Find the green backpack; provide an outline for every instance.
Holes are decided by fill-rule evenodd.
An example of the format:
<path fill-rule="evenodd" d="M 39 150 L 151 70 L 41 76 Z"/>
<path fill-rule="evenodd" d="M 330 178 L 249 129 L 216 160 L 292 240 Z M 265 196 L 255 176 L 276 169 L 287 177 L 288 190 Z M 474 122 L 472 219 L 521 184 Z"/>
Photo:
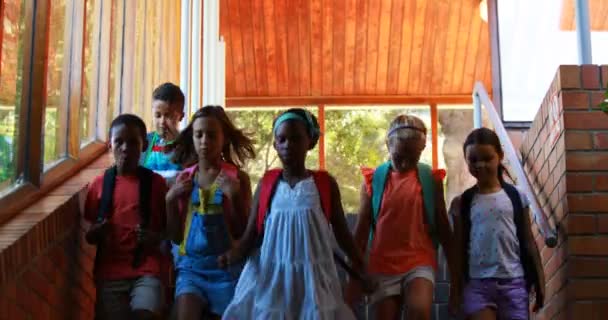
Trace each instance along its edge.
<path fill-rule="evenodd" d="M 429 165 L 422 163 L 418 163 L 417 168 L 418 174 L 418 178 L 421 184 L 424 204 L 424 213 L 426 224 L 430 227 L 429 233 L 436 250 L 439 244 L 436 227 L 435 216 L 435 181 L 432 174 L 432 169 Z M 372 183 L 372 215 L 370 232 L 369 237 L 369 245 L 371 245 L 375 229 L 379 214 L 387 179 L 391 169 L 391 162 L 388 161 L 377 167 L 373 174 Z"/>

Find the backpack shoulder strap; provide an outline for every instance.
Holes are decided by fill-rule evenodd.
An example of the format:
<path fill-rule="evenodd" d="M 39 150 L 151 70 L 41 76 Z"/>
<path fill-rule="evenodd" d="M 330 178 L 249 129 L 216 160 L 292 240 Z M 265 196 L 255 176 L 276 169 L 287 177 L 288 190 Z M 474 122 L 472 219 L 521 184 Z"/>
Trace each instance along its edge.
<path fill-rule="evenodd" d="M 278 181 L 282 173 L 282 169 L 271 169 L 266 172 L 262 178 L 260 182 L 260 192 L 258 200 L 257 221 L 257 227 L 258 233 L 262 233 L 265 218 L 270 206 L 270 202 Z"/>
<path fill-rule="evenodd" d="M 230 163 L 226 162 L 222 162 L 221 165 L 221 169 L 227 176 L 231 178 L 236 179 L 238 178 L 239 168 L 234 165 Z"/>
<path fill-rule="evenodd" d="M 376 224 L 379 214 L 380 207 L 382 202 L 383 196 L 388 175 L 390 171 L 391 167 L 390 160 L 377 167 L 373 175 L 371 192 L 372 190 L 372 217 L 371 222 L 370 235 L 372 235 L 375 229 Z"/>
<path fill-rule="evenodd" d="M 331 191 L 331 180 L 329 175 L 327 171 L 321 170 L 313 171 L 313 178 L 316 186 L 319 193 L 321 204 L 326 218 L 330 222 L 332 212 Z"/>
<path fill-rule="evenodd" d="M 461 196 L 460 205 L 460 216 L 462 223 L 462 246 L 460 249 L 462 253 L 462 269 L 464 273 L 463 275 L 466 280 L 470 279 L 469 278 L 469 245 L 470 241 L 471 219 L 470 212 L 473 198 L 477 190 L 477 186 L 473 186 L 465 191 Z"/>
<path fill-rule="evenodd" d="M 540 286 L 538 271 L 535 266 L 527 243 L 525 234 L 526 232 L 524 222 L 524 208 L 520 193 L 515 186 L 507 183 L 503 183 L 502 186 L 511 201 L 513 208 L 513 220 L 516 227 L 516 234 L 519 242 L 520 252 L 520 258 L 524 271 L 524 275 L 528 290 L 533 286 L 531 285 Z M 533 243 L 530 245 L 537 245 Z"/>
<path fill-rule="evenodd" d="M 153 171 L 144 167 L 140 166 L 138 169 L 139 191 L 139 195 L 140 217 L 141 221 L 140 223 L 142 228 L 146 228 L 149 223 L 151 212 L 151 191 L 152 187 Z"/>
<path fill-rule="evenodd" d="M 140 229 L 146 229 L 150 223 L 151 209 L 151 191 L 152 187 L 153 171 L 139 165 L 137 173 L 139 184 L 139 199 Z M 144 248 L 140 243 L 133 251 L 133 259 L 132 264 L 133 268 L 138 268 L 143 261 Z"/>
<path fill-rule="evenodd" d="M 111 214 L 112 210 L 113 200 L 113 195 L 115 184 L 116 177 L 117 173 L 115 165 L 107 169 L 104 173 L 101 200 L 98 212 L 97 219 L 97 223 L 102 221 Z"/>
<path fill-rule="evenodd" d="M 516 187 L 508 183 L 503 183 L 503 185 L 502 186 L 512 203 L 514 212 L 514 218 L 516 222 L 521 219 L 524 210 L 523 205 L 520 194 Z"/>
<path fill-rule="evenodd" d="M 432 173 L 432 169 L 429 165 L 422 163 L 418 163 L 417 168 L 418 178 L 421 184 L 424 208 L 424 212 L 425 220 L 430 229 L 430 234 L 436 249 L 438 245 L 438 240 L 436 227 L 435 214 L 435 181 Z"/>

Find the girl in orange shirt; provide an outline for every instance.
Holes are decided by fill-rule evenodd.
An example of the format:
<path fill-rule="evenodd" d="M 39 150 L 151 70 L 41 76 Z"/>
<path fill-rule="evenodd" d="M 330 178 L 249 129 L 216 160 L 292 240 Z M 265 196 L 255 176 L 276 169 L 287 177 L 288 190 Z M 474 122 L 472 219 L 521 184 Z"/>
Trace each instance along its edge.
<path fill-rule="evenodd" d="M 445 175 L 444 170 L 433 170 L 427 165 L 418 162 L 426 144 L 427 129 L 421 119 L 407 115 L 399 115 L 391 123 L 386 139 L 390 160 L 376 169 L 362 168 L 365 180 L 361 189 L 359 217 L 355 231 L 355 238 L 360 249 L 368 254 L 367 270 L 378 284 L 378 288 L 370 297 L 370 303 L 376 303 L 376 319 L 396 319 L 403 307 L 407 310 L 408 319 L 430 319 L 436 268 L 437 245 L 441 244 L 447 254 L 449 269 L 453 270 L 452 248 L 450 246 L 451 230 L 446 211 L 442 181 Z M 351 282 L 347 290 L 347 298 L 350 303 L 354 302 L 360 291 L 355 282 Z"/>

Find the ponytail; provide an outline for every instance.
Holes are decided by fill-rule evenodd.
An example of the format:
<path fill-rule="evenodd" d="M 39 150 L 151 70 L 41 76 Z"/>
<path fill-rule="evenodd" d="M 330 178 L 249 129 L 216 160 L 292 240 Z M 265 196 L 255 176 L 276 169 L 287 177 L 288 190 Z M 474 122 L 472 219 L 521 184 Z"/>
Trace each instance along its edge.
<path fill-rule="evenodd" d="M 513 182 L 515 182 L 515 181 L 505 166 L 501 163 L 499 163 L 498 170 L 497 169 L 498 178 L 501 184 L 505 184 L 504 175 L 506 174 L 509 179 Z"/>
<path fill-rule="evenodd" d="M 182 166 L 182 167 L 186 167 L 196 161 L 196 153 L 193 142 L 192 138 L 193 132 L 192 122 L 190 122 L 186 128 L 180 132 L 175 140 L 170 144 L 165 147 L 165 152 L 173 152 L 172 161 L 173 162 Z"/>

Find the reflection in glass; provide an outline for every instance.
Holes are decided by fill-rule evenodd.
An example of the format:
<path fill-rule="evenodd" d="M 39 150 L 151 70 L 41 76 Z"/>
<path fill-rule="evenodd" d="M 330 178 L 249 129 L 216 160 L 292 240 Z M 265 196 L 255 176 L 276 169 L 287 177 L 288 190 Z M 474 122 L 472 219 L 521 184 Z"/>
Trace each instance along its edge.
<path fill-rule="evenodd" d="M 0 54 L 0 166 L 0 193 L 8 189 L 16 182 L 19 175 L 16 162 L 18 141 L 18 131 L 20 107 L 22 94 L 22 71 L 24 55 L 23 51 L 24 21 L 24 7 L 25 1 L 15 0 L 5 0 L 4 5 L 3 15 L 0 19 L 3 23 L 2 34 L 2 44 Z"/>

